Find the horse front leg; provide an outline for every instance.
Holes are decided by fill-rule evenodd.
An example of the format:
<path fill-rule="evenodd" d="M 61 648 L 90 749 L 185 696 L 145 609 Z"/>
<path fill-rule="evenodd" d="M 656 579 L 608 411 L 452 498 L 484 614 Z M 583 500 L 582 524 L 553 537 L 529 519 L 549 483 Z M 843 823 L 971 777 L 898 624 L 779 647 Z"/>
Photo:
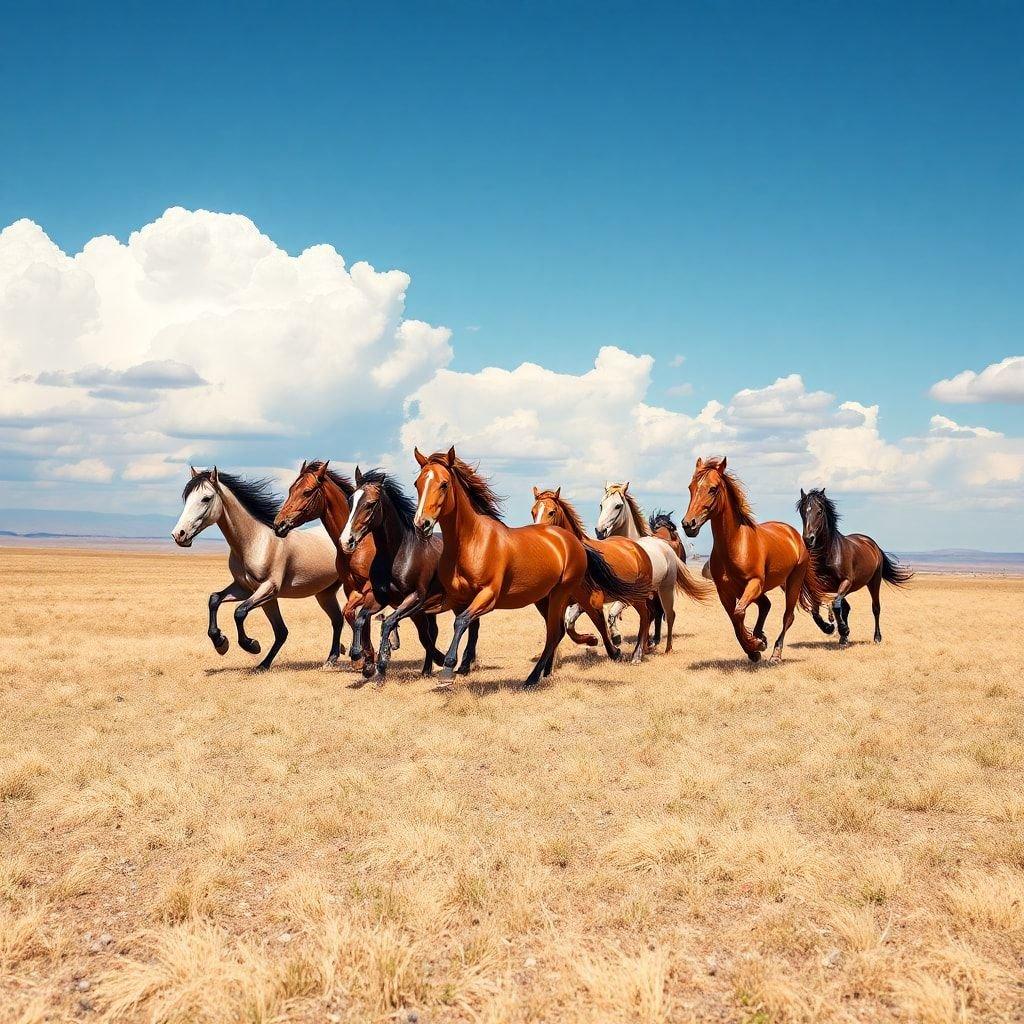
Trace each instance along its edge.
<path fill-rule="evenodd" d="M 244 627 L 245 620 L 249 612 L 275 598 L 277 593 L 277 583 L 273 580 L 266 580 L 258 586 L 250 596 L 241 602 L 234 612 L 239 646 L 249 654 L 260 654 L 261 647 L 258 641 L 247 636 Z"/>
<path fill-rule="evenodd" d="M 391 657 L 392 649 L 391 639 L 402 619 L 416 614 L 424 606 L 425 600 L 419 592 L 413 591 L 404 598 L 390 615 L 386 616 L 382 624 L 380 642 L 377 658 L 377 671 L 382 677 L 385 673 Z M 433 660 L 433 647 L 430 651 Z"/>
<path fill-rule="evenodd" d="M 337 595 L 339 584 L 316 595 L 317 602 L 330 619 L 332 627 L 332 641 L 329 653 L 323 667 L 330 668 L 336 665 L 340 656 L 345 651 L 341 642 L 341 635 L 344 624 L 344 619 Z"/>
<path fill-rule="evenodd" d="M 217 613 L 221 603 L 240 601 L 249 596 L 250 591 L 236 582 L 226 587 L 221 591 L 210 594 L 208 602 L 209 613 L 208 624 L 208 635 L 217 653 L 223 655 L 228 651 L 229 641 L 219 628 L 217 620 Z"/>
<path fill-rule="evenodd" d="M 850 591 L 851 580 L 845 579 L 840 581 L 832 606 L 839 635 L 839 648 L 845 648 L 849 647 L 849 635 L 850 631 L 848 621 L 849 605 L 844 596 Z"/>
<path fill-rule="evenodd" d="M 474 598 L 468 607 L 456 616 L 452 641 L 445 658 L 440 678 L 443 684 L 449 684 L 454 678 L 458 657 L 458 649 L 463 636 L 474 620 L 485 614 L 493 609 L 497 600 L 497 592 L 490 587 L 485 587 Z"/>
<path fill-rule="evenodd" d="M 811 610 L 812 619 L 821 631 L 826 635 L 832 635 L 835 631 L 835 627 L 831 621 L 827 622 L 823 619 L 820 613 L 820 605 L 816 602 Z M 832 620 L 833 616 L 831 605 L 828 605 L 828 611 L 829 619 Z"/>
<path fill-rule="evenodd" d="M 348 624 L 353 634 L 349 654 L 354 668 L 361 669 L 363 656 L 360 632 L 356 628 L 356 618 L 363 599 L 363 593 L 359 590 L 352 590 L 348 596 L 343 611 L 343 618 Z"/>
<path fill-rule="evenodd" d="M 607 614 L 608 627 L 612 643 L 617 647 L 621 646 L 622 639 L 618 623 L 625 606 L 623 602 L 616 601 L 609 606 Z"/>
<path fill-rule="evenodd" d="M 260 606 L 270 623 L 274 634 L 274 641 L 267 654 L 254 671 L 258 673 L 268 671 L 274 659 L 288 637 L 288 631 L 280 611 L 279 603 L 276 599 L 272 599 Z"/>
<path fill-rule="evenodd" d="M 382 604 L 371 591 L 363 594 L 363 601 L 355 622 L 355 639 L 353 643 L 353 651 L 358 643 L 361 652 L 365 651 L 362 672 L 363 676 L 368 679 L 373 678 L 377 672 L 376 653 L 372 645 L 371 628 L 372 616 L 383 608 Z"/>

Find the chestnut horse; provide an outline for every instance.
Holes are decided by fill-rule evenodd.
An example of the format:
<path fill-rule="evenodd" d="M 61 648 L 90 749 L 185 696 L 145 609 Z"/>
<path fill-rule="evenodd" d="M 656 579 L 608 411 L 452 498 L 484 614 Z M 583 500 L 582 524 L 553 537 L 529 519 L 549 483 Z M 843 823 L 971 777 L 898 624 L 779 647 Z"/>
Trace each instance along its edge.
<path fill-rule="evenodd" d="M 442 679 L 453 679 L 460 641 L 471 623 L 496 608 L 520 608 L 534 603 L 546 620 L 546 636 L 544 650 L 524 684 L 530 687 L 552 672 L 555 651 L 565 633 L 564 614 L 570 601 L 587 602 L 590 588 L 629 602 L 647 597 L 642 586 L 617 578 L 601 555 L 564 529 L 539 524 L 510 529 L 502 520 L 499 500 L 488 483 L 475 469 L 457 457 L 454 448 L 425 457 L 417 448 L 414 453 L 421 470 L 415 483 L 419 499 L 415 519 L 416 528 L 428 537 L 439 523 L 445 541 L 437 572 L 452 608 L 457 611 L 453 639 L 443 665 Z"/>
<path fill-rule="evenodd" d="M 631 661 L 638 664 L 645 653 L 651 615 L 649 598 L 653 593 L 653 572 L 650 558 L 640 545 L 624 537 L 614 537 L 598 542 L 587 537 L 581 518 L 575 508 L 566 500 L 560 497 L 560 489 L 542 491 L 533 487 L 535 501 L 530 514 L 534 523 L 555 526 L 567 530 L 585 544 L 594 548 L 601 554 L 618 577 L 633 580 L 647 589 L 647 597 L 632 603 L 640 618 L 640 628 Z M 592 638 L 574 633 L 574 622 L 584 610 L 598 628 L 606 642 L 606 650 L 611 644 L 603 611 L 604 595 L 601 591 L 590 588 L 588 605 L 572 605 L 567 612 L 565 625 L 570 638 L 579 643 L 588 644 Z"/>
<path fill-rule="evenodd" d="M 679 536 L 677 528 L 672 518 L 672 512 L 659 509 L 650 515 L 648 520 L 652 536 L 664 540 L 672 549 L 683 564 L 687 561 L 685 546 Z"/>
<path fill-rule="evenodd" d="M 803 521 L 803 537 L 815 560 L 815 565 L 823 586 L 834 595 L 832 606 L 841 648 L 849 646 L 849 606 L 846 595 L 866 586 L 870 592 L 875 623 L 873 642 L 882 642 L 880 627 L 880 588 L 883 580 L 897 587 L 905 585 L 913 576 L 913 572 L 899 564 L 898 560 L 884 552 L 872 538 L 862 534 L 843 535 L 838 528 L 840 515 L 835 505 L 822 488 L 805 493 L 802 488 L 796 507 Z M 835 628 L 821 619 L 818 604 L 814 603 L 811 616 L 824 633 L 831 634 Z"/>
<path fill-rule="evenodd" d="M 359 653 L 368 649 L 370 659 L 374 658 L 368 619 L 360 636 L 355 636 L 355 621 L 375 553 L 373 536 L 368 536 L 354 552 L 342 550 L 340 537 L 350 514 L 350 499 L 354 489 L 351 479 L 329 468 L 329 461 L 304 461 L 296 479 L 291 485 L 286 499 L 274 520 L 276 536 L 284 538 L 296 527 L 320 518 L 335 547 L 336 568 L 347 596 L 344 612 L 345 619 L 353 629 L 353 645 Z M 353 656 L 354 665 L 361 668 L 358 656 Z"/>
<path fill-rule="evenodd" d="M 756 523 L 739 480 L 727 470 L 727 459 L 698 459 L 689 487 L 690 502 L 682 524 L 687 537 L 696 537 L 704 523 L 711 521 L 713 545 L 709 561 L 710 571 L 723 606 L 731 618 L 737 639 L 751 661 L 757 662 L 767 646 L 764 625 L 771 606 L 767 593 L 777 587 L 784 589 L 786 602 L 781 631 L 776 641 L 770 663 L 781 662 L 786 632 L 792 624 L 798 601 L 808 611 L 828 595 L 817 575 L 808 550 L 799 532 L 787 524 L 779 522 Z M 745 626 L 744 617 L 747 608 L 756 602 L 758 615 L 752 634 Z"/>
<path fill-rule="evenodd" d="M 365 623 L 377 611 L 393 605 L 395 611 L 384 619 L 377 662 L 367 660 L 362 673 L 369 678 L 376 672 L 384 677 L 391 653 L 391 635 L 403 618 L 412 617 L 425 652 L 422 674 L 431 675 L 435 663 L 443 665 L 443 655 L 436 649 L 437 628 L 436 613 L 445 607 L 444 590 L 436 576 L 443 542 L 439 536 L 423 537 L 413 526 L 416 504 L 390 476 L 378 468 L 364 474 L 357 465 L 355 472 L 355 490 L 351 498 L 351 513 L 340 537 L 341 549 L 353 553 L 365 537 L 372 534 L 376 550 L 357 616 L 353 656 L 358 656 L 357 644 Z M 475 657 L 479 621 L 472 626 L 460 673 L 467 674 Z"/>

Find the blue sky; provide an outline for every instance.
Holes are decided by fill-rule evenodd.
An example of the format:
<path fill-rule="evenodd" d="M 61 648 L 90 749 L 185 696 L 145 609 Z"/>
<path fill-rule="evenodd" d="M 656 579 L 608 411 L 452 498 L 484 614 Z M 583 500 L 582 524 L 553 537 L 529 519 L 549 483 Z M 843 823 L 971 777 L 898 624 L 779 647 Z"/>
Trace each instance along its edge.
<path fill-rule="evenodd" d="M 177 5 L 173 8 L 23 7 L 7 12 L 8 47 L 0 71 L 4 154 L 0 160 L 0 226 L 28 217 L 70 255 L 96 235 L 128 236 L 173 206 L 243 214 L 287 253 L 328 242 L 347 258 L 412 276 L 404 315 L 452 329 L 452 370 L 468 373 L 532 360 L 557 373 L 583 375 L 603 345 L 655 357 L 644 401 L 695 417 L 707 403 L 799 373 L 807 390 L 879 408 L 879 428 L 889 441 L 925 433 L 934 414 L 1016 438 L 1023 432 L 1020 402 L 945 403 L 927 395 L 937 381 L 994 364 L 1023 351 L 1024 103 L 1019 57 L 1024 50 L 1024 8 L 1009 4 L 718 5 L 492 4 L 391 5 L 386 12 L 336 5 Z M 1010 542 L 1018 494 L 1004 479 L 999 509 L 985 508 L 983 532 L 967 537 L 975 513 L 957 513 L 955 540 Z M 338 456 L 391 450 L 398 434 L 391 410 L 373 420 L 380 444 L 362 435 Z M 338 421 L 311 426 L 305 436 L 323 444 L 338 437 Z M 884 523 L 879 504 L 853 487 L 849 501 Z M 295 442 L 273 441 L 266 464 L 286 463 Z M 23 458 L 9 479 L 34 475 Z M 944 539 L 938 511 L 928 539 Z M 228 454 L 259 463 L 250 446 Z M 95 487 L 73 507 L 94 507 Z M 689 396 L 667 392 L 685 382 Z"/>

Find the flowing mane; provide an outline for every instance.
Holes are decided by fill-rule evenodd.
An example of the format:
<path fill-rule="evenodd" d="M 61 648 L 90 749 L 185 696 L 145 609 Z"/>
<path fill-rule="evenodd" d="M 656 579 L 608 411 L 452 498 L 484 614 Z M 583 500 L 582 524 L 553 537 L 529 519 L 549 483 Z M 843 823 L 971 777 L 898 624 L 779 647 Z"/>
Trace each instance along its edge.
<path fill-rule="evenodd" d="M 632 494 L 627 491 L 623 485 L 613 483 L 607 490 L 617 492 L 623 497 L 629 509 L 636 529 L 640 536 L 651 536 L 652 532 L 649 524 L 638 502 Z"/>
<path fill-rule="evenodd" d="M 673 512 L 660 509 L 656 509 L 649 518 L 649 523 L 652 533 L 661 528 L 666 528 L 675 536 L 678 532 L 677 528 L 672 518 Z"/>
<path fill-rule="evenodd" d="M 237 499 L 246 511 L 262 524 L 272 527 L 282 499 L 274 492 L 272 480 L 267 479 L 247 480 L 241 477 L 218 470 L 218 483 L 224 485 Z M 181 496 L 183 501 L 204 482 L 212 482 L 212 470 L 204 470 L 191 478 L 186 484 Z"/>
<path fill-rule="evenodd" d="M 553 501 L 563 512 L 568 522 L 567 528 L 580 539 L 587 539 L 585 526 L 579 513 L 572 504 L 550 489 L 539 493 L 537 497 L 538 501 L 547 499 Z"/>
<path fill-rule="evenodd" d="M 336 485 L 341 489 L 347 498 L 351 498 L 355 489 L 353 482 L 349 477 L 329 467 L 326 472 L 326 476 Z M 305 471 L 316 473 L 320 471 L 323 465 L 321 460 L 308 461 L 305 465 Z"/>
<path fill-rule="evenodd" d="M 390 502 L 404 528 L 412 531 L 416 508 L 416 503 L 400 486 L 394 479 L 381 468 L 375 468 L 361 474 L 362 484 L 370 483 L 379 486 Z"/>
<path fill-rule="evenodd" d="M 740 525 L 751 526 L 756 526 L 756 519 L 750 506 L 743 486 L 739 480 L 732 472 L 722 469 L 722 460 L 717 458 L 706 459 L 700 473 L 701 477 L 711 470 L 716 470 L 719 474 L 729 495 L 734 512 Z"/>
<path fill-rule="evenodd" d="M 480 514 L 494 519 L 500 522 L 504 522 L 501 506 L 502 498 L 495 493 L 488 480 L 479 474 L 478 469 L 456 456 L 453 465 L 449 465 L 447 453 L 437 452 L 430 456 L 427 462 L 439 464 L 452 472 L 464 489 L 474 510 Z"/>
<path fill-rule="evenodd" d="M 824 489 L 816 489 L 809 490 L 796 504 L 796 510 L 802 515 L 811 506 L 813 498 L 822 510 L 826 526 L 826 536 L 829 541 L 836 534 L 841 515 L 832 499 L 827 496 Z"/>

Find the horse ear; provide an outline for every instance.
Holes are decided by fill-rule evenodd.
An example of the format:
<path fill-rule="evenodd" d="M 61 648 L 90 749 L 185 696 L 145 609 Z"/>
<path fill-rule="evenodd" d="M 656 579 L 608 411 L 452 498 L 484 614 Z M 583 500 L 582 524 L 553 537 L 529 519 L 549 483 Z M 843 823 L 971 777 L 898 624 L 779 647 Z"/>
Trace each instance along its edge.
<path fill-rule="evenodd" d="M 211 469 L 210 478 L 211 483 L 215 486 L 219 483 L 219 477 L 218 470 L 216 466 Z"/>
<path fill-rule="evenodd" d="M 324 460 L 316 472 L 316 479 L 322 483 L 326 476 L 329 464 L 329 460 Z"/>
<path fill-rule="evenodd" d="M 555 498 L 558 499 L 560 498 L 560 486 L 556 488 L 555 494 Z"/>
<path fill-rule="evenodd" d="M 357 465 L 355 468 L 355 472 L 354 476 L 356 485 L 357 487 L 361 487 L 363 483 L 363 476 L 360 467 Z"/>
<path fill-rule="evenodd" d="M 414 447 L 414 455 L 417 462 L 422 469 L 427 463 L 428 459 L 419 451 L 418 447 Z"/>
<path fill-rule="evenodd" d="M 703 459 L 699 456 L 696 461 L 696 465 L 695 466 L 696 470 L 700 470 L 703 466 Z"/>
<path fill-rule="evenodd" d="M 446 455 L 446 461 L 449 468 L 453 467 L 455 463 L 456 457 L 456 452 L 454 444 L 449 449 Z"/>
<path fill-rule="evenodd" d="M 727 457 L 723 456 L 719 469 L 719 471 L 724 473 L 727 467 Z"/>
<path fill-rule="evenodd" d="M 199 476 L 199 472 L 195 467 L 190 465 L 190 471 L 192 479 Z"/>
<path fill-rule="evenodd" d="M 535 484 L 533 487 L 533 493 L 535 500 L 539 498 L 540 491 L 539 490 Z"/>
<path fill-rule="evenodd" d="M 300 475 L 305 473 L 307 470 L 308 464 L 306 459 L 303 459 L 301 467 L 299 471 Z"/>
<path fill-rule="evenodd" d="M 806 499 L 806 494 L 803 488 L 801 488 L 800 491 L 800 497 L 801 501 L 805 501 Z"/>
<path fill-rule="evenodd" d="M 622 487 L 622 492 L 624 493 L 628 492 L 629 486 L 629 481 L 626 481 Z"/>

